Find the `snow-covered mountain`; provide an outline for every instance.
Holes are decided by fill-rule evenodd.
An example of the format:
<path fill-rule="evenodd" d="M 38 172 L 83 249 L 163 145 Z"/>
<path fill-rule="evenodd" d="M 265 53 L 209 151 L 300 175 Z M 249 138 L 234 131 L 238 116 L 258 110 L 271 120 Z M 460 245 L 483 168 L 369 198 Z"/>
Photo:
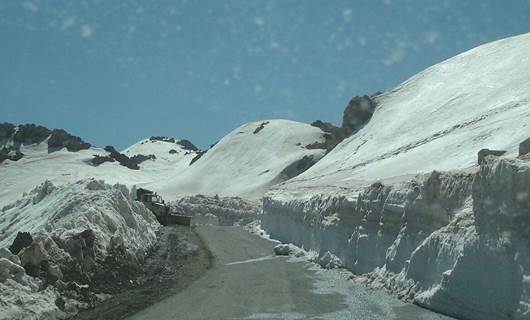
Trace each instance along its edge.
<path fill-rule="evenodd" d="M 518 155 L 518 145 L 530 137 L 530 34 L 524 34 L 478 47 L 427 69 L 390 91 L 375 97 L 377 106 L 370 122 L 359 131 L 338 145 L 319 162 L 304 173 L 275 187 L 265 195 L 263 206 L 263 226 L 274 238 L 318 252 L 320 256 L 333 255 L 347 268 L 359 274 L 366 274 L 367 281 L 383 286 L 405 299 L 446 314 L 465 319 L 530 319 L 530 200 L 530 155 Z M 505 150 L 501 157 L 488 157 L 478 166 L 476 153 L 483 148 Z"/>
<path fill-rule="evenodd" d="M 0 132 L 0 207 L 20 198 L 25 193 L 47 180 L 57 185 L 76 181 L 87 178 L 94 178 L 104 180 L 109 183 L 121 183 L 128 186 L 137 185 L 142 185 L 159 181 L 170 171 L 175 174 L 188 168 L 189 164 L 193 158 L 197 156 L 198 149 L 189 141 L 163 137 L 153 137 L 142 140 L 126 149 L 121 153 L 110 147 L 103 149 L 92 146 L 79 138 L 71 135 L 63 130 L 50 130 L 42 126 L 28 125 L 15 126 L 10 124 L 1 124 Z"/>
<path fill-rule="evenodd" d="M 319 163 L 289 183 L 295 188 L 297 182 L 318 187 L 331 184 L 338 186 L 354 185 L 360 182 L 378 180 L 436 170 L 464 169 L 476 164 L 478 151 L 484 148 L 508 151 L 507 155 L 516 155 L 519 143 L 530 136 L 530 33 L 490 43 L 471 50 L 429 68 L 406 81 L 389 92 L 376 96 L 377 108 L 370 122 L 356 134 L 340 144 Z"/>
<path fill-rule="evenodd" d="M 58 185 L 86 178 L 94 178 L 103 180 L 109 183 L 121 183 L 128 186 L 146 186 L 172 199 L 178 196 L 196 194 L 237 196 L 242 195 L 252 198 L 259 198 L 269 186 L 286 180 L 302 172 L 319 160 L 324 154 L 325 150 L 310 146 L 324 142 L 324 132 L 318 128 L 305 124 L 284 120 L 272 120 L 268 121 L 245 124 L 225 137 L 204 155 L 189 141 L 163 137 L 153 137 L 142 140 L 120 152 L 111 147 L 102 149 L 83 142 L 83 148 L 70 149 L 62 145 L 50 149 L 52 131 L 42 127 L 36 126 L 26 134 L 27 138 L 16 144 L 11 139 L 0 137 L 1 149 L 5 147 L 5 156 L 0 165 L 0 205 L 5 205 L 21 197 L 25 193 L 47 180 Z M 13 136 L 20 127 L 12 126 L 8 135 Z"/>
<path fill-rule="evenodd" d="M 180 172 L 168 172 L 166 180 L 152 185 L 154 189 L 159 190 L 162 194 L 171 199 L 177 196 L 198 194 L 228 196 L 242 196 L 250 198 L 259 198 L 270 186 L 294 177 L 308 168 L 319 160 L 325 153 L 325 149 L 311 148 L 312 144 L 324 143 L 324 132 L 318 128 L 309 125 L 287 120 L 270 120 L 259 122 L 247 123 L 229 133 L 198 160 L 191 165 L 187 170 Z"/>

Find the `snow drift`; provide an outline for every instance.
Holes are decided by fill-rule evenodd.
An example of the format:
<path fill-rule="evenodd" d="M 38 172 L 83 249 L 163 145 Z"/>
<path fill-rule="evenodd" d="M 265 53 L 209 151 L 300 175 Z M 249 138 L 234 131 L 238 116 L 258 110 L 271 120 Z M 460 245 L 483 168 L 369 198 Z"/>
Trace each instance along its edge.
<path fill-rule="evenodd" d="M 519 143 L 530 137 L 530 33 L 481 46 L 425 70 L 391 91 L 376 97 L 378 106 L 370 122 L 356 134 L 344 141 L 318 163 L 303 174 L 273 188 L 264 198 L 263 227 L 274 238 L 316 251 L 322 256 L 330 253 L 340 258 L 344 266 L 359 274 L 367 274 L 372 283 L 383 285 L 403 298 L 440 312 L 466 319 L 530 319 L 530 260 L 530 200 L 530 167 L 528 159 L 515 159 Z M 477 152 L 484 148 L 507 150 L 502 158 L 489 157 L 478 167 Z"/>
<path fill-rule="evenodd" d="M 258 219 L 261 212 L 261 206 L 259 202 L 251 202 L 238 197 L 207 197 L 200 194 L 195 196 L 189 196 L 170 202 L 172 211 L 184 213 L 192 216 L 192 224 L 206 224 L 230 226 L 235 225 L 245 225 Z"/>
<path fill-rule="evenodd" d="M 21 199 L 3 208 L 0 213 L 0 248 L 5 248 L 11 244 L 19 232 L 29 232 L 33 237 L 32 243 L 15 255 L 3 249 L 0 258 L 0 297 L 1 319 L 26 319 L 47 316 L 55 318 L 75 313 L 79 307 L 86 307 L 86 301 L 78 301 L 79 297 L 72 293 L 72 287 L 81 288 L 98 285 L 98 279 L 110 279 L 111 274 L 102 274 L 110 269 L 105 265 L 110 259 L 117 264 L 140 263 L 156 240 L 155 232 L 159 225 L 150 211 L 142 204 L 131 199 L 128 189 L 122 185 L 109 186 L 98 180 L 89 179 L 57 187 L 47 181 L 27 194 Z M 30 273 L 32 277 L 28 277 L 25 273 Z"/>

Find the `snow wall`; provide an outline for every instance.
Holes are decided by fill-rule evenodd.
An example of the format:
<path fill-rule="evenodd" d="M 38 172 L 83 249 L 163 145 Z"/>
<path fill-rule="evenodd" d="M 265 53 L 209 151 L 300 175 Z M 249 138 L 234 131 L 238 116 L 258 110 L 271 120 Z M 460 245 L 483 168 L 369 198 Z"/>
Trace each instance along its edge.
<path fill-rule="evenodd" d="M 264 197 L 262 226 L 272 237 L 281 241 L 293 243 L 307 250 L 316 250 L 321 257 L 329 252 L 340 258 L 343 266 L 357 274 L 363 274 L 371 283 L 383 286 L 400 297 L 441 313 L 464 319 L 478 320 L 499 319 L 530 319 L 530 164 L 528 160 L 489 158 L 476 172 L 434 172 L 416 177 L 408 181 L 384 185 L 378 182 L 357 191 L 315 195 L 306 198 L 270 192 Z"/>

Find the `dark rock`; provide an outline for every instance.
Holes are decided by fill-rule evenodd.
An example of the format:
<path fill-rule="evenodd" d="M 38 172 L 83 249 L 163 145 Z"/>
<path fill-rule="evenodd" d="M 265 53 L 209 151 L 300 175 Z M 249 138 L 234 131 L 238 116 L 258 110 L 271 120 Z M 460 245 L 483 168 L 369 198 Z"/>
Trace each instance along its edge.
<path fill-rule="evenodd" d="M 326 142 L 320 143 L 317 142 L 306 146 L 307 149 L 326 149 L 327 152 L 331 151 L 334 147 L 347 137 L 346 130 L 335 126 L 330 123 L 324 122 L 318 120 L 310 124 L 313 126 L 319 128 L 326 133 L 324 137 Z"/>
<path fill-rule="evenodd" d="M 197 151 L 199 150 L 191 141 L 184 139 L 177 141 L 176 144 L 180 145 L 183 149 L 191 151 Z"/>
<path fill-rule="evenodd" d="M 16 255 L 23 249 L 29 246 L 33 242 L 33 238 L 29 232 L 18 232 L 16 237 L 13 242 L 9 248 L 9 249 L 12 253 Z"/>
<path fill-rule="evenodd" d="M 377 93 L 371 97 L 367 96 L 356 96 L 351 99 L 343 114 L 343 118 L 342 127 L 337 127 L 332 124 L 318 120 L 312 123 L 311 125 L 319 128 L 326 133 L 325 138 L 325 142 L 321 143 L 314 143 L 306 146 L 307 149 L 326 149 L 327 152 L 331 151 L 335 146 L 359 130 L 371 119 L 376 107 L 376 101 L 372 98 L 381 93 Z"/>
<path fill-rule="evenodd" d="M 124 166 L 130 169 L 136 170 L 140 169 L 137 163 L 133 161 L 127 156 L 118 152 L 113 146 L 107 146 L 103 149 L 111 154 L 109 156 L 120 163 L 120 165 Z"/>
<path fill-rule="evenodd" d="M 266 122 L 262 122 L 254 131 L 253 134 L 257 134 L 258 133 L 262 130 L 263 130 L 266 125 L 269 124 L 269 121 L 264 121 Z"/>
<path fill-rule="evenodd" d="M 495 150 L 485 149 L 481 149 L 478 153 L 478 163 L 479 165 L 483 164 L 484 161 L 486 157 L 491 155 L 494 156 L 501 156 L 507 152 L 503 150 Z"/>
<path fill-rule="evenodd" d="M 109 156 L 106 156 L 94 155 L 94 158 L 90 161 L 92 165 L 97 166 L 98 166 L 106 162 L 115 162 L 115 160 Z"/>
<path fill-rule="evenodd" d="M 208 150 L 199 150 L 197 151 L 197 155 L 191 160 L 189 165 L 191 166 L 193 163 L 197 161 L 205 154 L 211 149 L 216 146 L 219 141 L 214 142 L 216 143 L 211 144 Z"/>
<path fill-rule="evenodd" d="M 156 159 L 156 156 L 152 154 L 148 155 L 138 154 L 131 157 L 129 159 L 137 164 L 139 164 L 143 162 L 148 160 L 152 160 Z"/>
<path fill-rule="evenodd" d="M 0 126 L 0 141 L 9 139 L 14 133 L 15 131 L 16 126 L 10 123 L 1 123 Z"/>
<path fill-rule="evenodd" d="M 371 119 L 376 107 L 376 103 L 372 99 L 371 97 L 364 95 L 366 96 L 356 96 L 351 99 L 348 105 L 344 111 L 343 116 L 342 128 L 346 131 L 346 135 L 349 136 L 355 132 L 356 132 Z"/>
<path fill-rule="evenodd" d="M 529 138 L 525 140 L 519 144 L 519 156 L 521 156 L 526 155 L 530 153 L 530 136 Z"/>
<path fill-rule="evenodd" d="M 172 149 L 168 152 L 171 154 L 175 154 L 178 152 L 174 149 Z"/>
<path fill-rule="evenodd" d="M 69 134 L 65 131 L 61 129 L 50 130 L 42 126 L 31 124 L 27 124 L 16 126 L 9 123 L 4 123 L 0 125 L 0 144 L 5 144 L 11 142 L 9 147 L 3 147 L 0 151 L 0 163 L 7 159 L 14 161 L 21 159 L 24 155 L 20 151 L 20 146 L 25 145 L 43 143 L 49 136 L 48 145 L 48 152 L 50 153 L 65 148 L 72 152 L 87 149 L 92 146 L 85 142 L 80 138 Z"/>
<path fill-rule="evenodd" d="M 189 165 L 191 166 L 194 163 L 200 159 L 203 155 L 207 153 L 208 150 L 204 151 L 198 151 L 196 156 L 191 160 Z"/>
<path fill-rule="evenodd" d="M 55 301 L 55 305 L 62 311 L 64 311 L 66 310 L 65 305 L 66 307 L 66 301 L 60 296 L 58 296 Z"/>
<path fill-rule="evenodd" d="M 24 155 L 24 154 L 17 150 L 10 150 L 5 147 L 4 146 L 1 150 L 0 148 L 0 163 L 1 163 L 5 160 L 17 161 L 21 159 Z"/>
<path fill-rule="evenodd" d="M 37 125 L 33 124 L 18 125 L 18 130 L 14 133 L 13 137 L 13 141 L 18 144 L 22 144 L 24 145 L 40 143 L 50 136 L 51 132 L 50 130 L 42 126 Z"/>
<path fill-rule="evenodd" d="M 198 151 L 199 149 L 190 141 L 186 139 L 178 140 L 174 139 L 176 138 L 172 138 L 161 136 L 153 136 L 148 139 L 151 141 L 160 141 L 165 142 L 174 143 L 181 146 L 183 149 L 191 151 Z"/>
<path fill-rule="evenodd" d="M 283 169 L 280 175 L 282 181 L 290 179 L 304 172 L 312 166 L 317 162 L 312 156 L 304 156 L 303 158 L 290 164 L 290 165 Z"/>
<path fill-rule="evenodd" d="M 148 139 L 151 141 L 161 141 L 165 142 L 176 143 L 176 142 L 175 138 L 171 138 L 162 136 L 153 136 Z"/>
<path fill-rule="evenodd" d="M 60 129 L 54 129 L 51 134 L 51 136 L 48 142 L 48 151 L 49 153 L 65 148 L 71 152 L 75 152 L 87 149 L 91 147 L 91 144 L 85 142 L 80 138 L 76 136 L 71 135 L 64 130 Z"/>

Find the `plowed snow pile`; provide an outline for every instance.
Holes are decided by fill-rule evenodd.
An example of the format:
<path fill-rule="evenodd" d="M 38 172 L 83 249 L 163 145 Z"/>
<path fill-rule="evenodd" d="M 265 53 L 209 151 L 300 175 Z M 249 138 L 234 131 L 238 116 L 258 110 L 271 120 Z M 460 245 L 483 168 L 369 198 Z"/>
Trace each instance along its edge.
<path fill-rule="evenodd" d="M 153 189 L 158 190 L 169 199 L 173 199 L 178 196 L 201 194 L 212 196 L 241 196 L 252 199 L 261 197 L 264 192 L 268 187 L 293 177 L 304 171 L 320 159 L 324 154 L 326 150 L 309 148 L 305 146 L 324 141 L 324 133 L 318 128 L 306 124 L 285 120 L 269 120 L 269 121 L 249 123 L 242 126 L 229 133 L 202 157 L 185 171 L 176 173 L 168 172 L 166 181 L 153 184 Z"/>
<path fill-rule="evenodd" d="M 89 179 L 57 187 L 47 181 L 16 202 L 3 208 L 0 214 L 0 248 L 9 247 L 19 232 L 29 232 L 33 238 L 32 242 L 15 255 L 6 250 L 2 249 L 0 257 L 0 319 L 28 319 L 46 317 L 63 317 L 87 306 L 97 298 L 90 295 L 93 286 L 98 286 L 98 281 L 114 281 L 107 265 L 110 261 L 117 265 L 138 265 L 144 258 L 148 250 L 156 241 L 155 232 L 159 226 L 152 214 L 144 205 L 131 199 L 128 189 L 121 185 L 109 186 L 100 181 Z"/>
<path fill-rule="evenodd" d="M 376 98 L 378 105 L 370 122 L 357 133 L 340 144 L 317 164 L 301 175 L 273 188 L 264 198 L 263 227 L 274 238 L 316 251 L 322 256 L 330 253 L 340 258 L 343 265 L 358 274 L 366 274 L 371 283 L 382 285 L 406 299 L 443 313 L 466 319 L 530 319 L 530 166 L 527 158 L 515 159 L 519 144 L 530 136 L 530 33 L 483 45 L 432 67 L 411 78 L 395 89 Z M 484 148 L 506 150 L 506 154 L 500 159 L 489 157 L 480 167 L 476 165 L 478 151 Z"/>

